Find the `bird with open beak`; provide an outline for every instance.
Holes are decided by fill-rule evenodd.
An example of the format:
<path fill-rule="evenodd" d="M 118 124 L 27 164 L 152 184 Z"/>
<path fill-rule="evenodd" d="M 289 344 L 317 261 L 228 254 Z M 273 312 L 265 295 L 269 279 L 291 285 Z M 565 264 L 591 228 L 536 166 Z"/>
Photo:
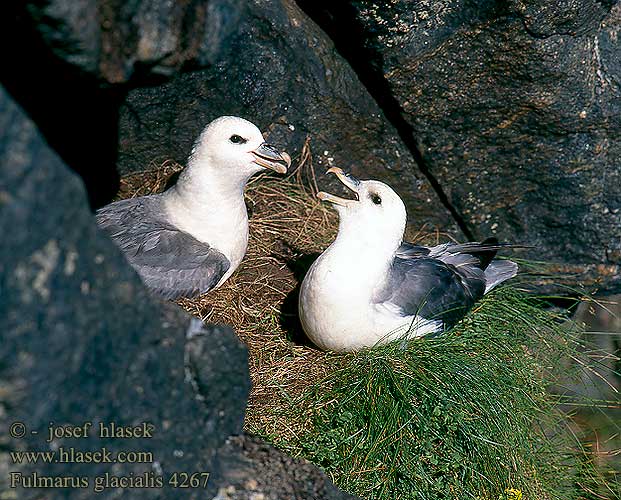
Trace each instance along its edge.
<path fill-rule="evenodd" d="M 266 143 L 259 129 L 249 121 L 237 117 L 225 116 L 213 121 L 202 131 L 176 184 L 164 193 L 118 201 L 97 210 L 96 218 L 99 225 L 118 245 L 149 289 L 160 296 L 171 299 L 204 293 L 221 285 L 236 269 L 245 255 L 248 241 L 248 218 L 244 198 L 244 188 L 251 176 L 266 169 L 285 174 L 292 163 L 289 155 Z"/>
<path fill-rule="evenodd" d="M 400 197 L 386 184 L 372 180 L 362 181 L 336 167 L 328 169 L 354 194 L 352 200 L 323 192 L 318 193 L 319 199 L 330 202 L 339 213 L 339 229 L 335 240 L 311 266 L 301 286 L 299 298 L 299 315 L 305 334 L 321 349 L 341 352 L 352 351 L 406 337 L 414 337 L 444 330 L 459 321 L 477 300 L 499 284 L 516 275 L 518 266 L 512 261 L 494 259 L 497 250 L 512 246 L 500 244 L 493 238 L 480 243 L 448 244 L 426 247 L 403 242 L 407 218 L 405 206 Z"/>

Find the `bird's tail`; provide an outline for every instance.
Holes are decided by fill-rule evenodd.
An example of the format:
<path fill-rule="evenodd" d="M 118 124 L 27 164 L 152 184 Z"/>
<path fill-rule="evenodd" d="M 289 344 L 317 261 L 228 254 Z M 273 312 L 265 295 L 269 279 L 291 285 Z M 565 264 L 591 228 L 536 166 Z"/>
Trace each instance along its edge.
<path fill-rule="evenodd" d="M 515 276 L 518 271 L 518 266 L 515 262 L 508 260 L 492 260 L 484 271 L 486 283 L 485 294 L 487 293 L 501 283 Z"/>
<path fill-rule="evenodd" d="M 517 244 L 499 243 L 495 237 L 491 237 L 479 242 L 469 242 L 461 244 L 450 244 L 442 249 L 452 253 L 458 253 L 470 255 L 478 260 L 478 268 L 485 270 L 494 259 L 498 250 L 506 249 L 531 248 L 530 246 Z"/>

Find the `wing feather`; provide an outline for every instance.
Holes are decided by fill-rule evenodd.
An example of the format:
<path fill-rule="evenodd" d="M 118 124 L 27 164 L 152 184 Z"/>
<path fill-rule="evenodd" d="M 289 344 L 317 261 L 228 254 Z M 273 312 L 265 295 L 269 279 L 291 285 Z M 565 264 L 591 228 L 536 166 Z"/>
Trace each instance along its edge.
<path fill-rule="evenodd" d="M 472 242 L 461 244 L 446 243 L 432 247 L 426 247 L 404 242 L 397 251 L 384 285 L 377 296 L 377 302 L 393 308 L 398 308 L 404 316 L 417 315 L 430 320 L 441 320 L 446 327 L 451 326 L 459 321 L 475 303 L 488 291 L 501 282 L 515 275 L 518 266 L 509 260 L 505 265 L 494 259 L 497 250 L 507 248 L 521 248 L 525 246 L 500 243 L 493 238 L 481 242 Z"/>
<path fill-rule="evenodd" d="M 166 298 L 171 299 L 203 293 L 215 287 L 230 266 L 230 262 L 221 252 L 205 243 L 199 241 L 191 235 L 178 229 L 166 220 L 161 197 L 155 195 L 118 201 L 100 209 L 96 214 L 97 222 L 102 229 L 107 232 L 124 253 L 130 263 L 137 271 L 146 285 L 154 292 Z"/>
<path fill-rule="evenodd" d="M 418 315 L 428 320 L 441 320 L 445 327 L 451 326 L 459 321 L 478 299 L 483 296 L 485 288 L 485 279 L 483 271 L 477 268 L 466 270 L 467 264 L 457 267 L 436 258 L 423 256 L 404 259 L 396 257 L 393 262 L 384 287 L 378 298 L 378 302 L 385 302 L 400 309 L 404 316 Z"/>

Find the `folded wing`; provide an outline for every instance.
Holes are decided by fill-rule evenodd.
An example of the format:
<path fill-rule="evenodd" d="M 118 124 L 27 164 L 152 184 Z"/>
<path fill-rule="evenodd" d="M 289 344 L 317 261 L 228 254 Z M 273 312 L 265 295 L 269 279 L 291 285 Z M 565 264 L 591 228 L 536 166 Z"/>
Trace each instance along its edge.
<path fill-rule="evenodd" d="M 140 275 L 145 284 L 154 292 L 169 300 L 206 292 L 215 286 L 230 267 L 229 261 L 221 252 L 198 240 L 189 234 L 179 230 L 167 221 L 158 196 L 124 200 L 113 203 L 99 210 L 96 215 L 97 222 L 110 236 L 124 253 L 130 263 Z"/>
<path fill-rule="evenodd" d="M 517 273 L 517 265 L 510 261 L 494 260 L 497 250 L 513 246 L 500 244 L 493 238 L 480 243 L 445 244 L 430 248 L 407 243 L 403 243 L 397 252 L 385 282 L 376 297 L 378 303 L 384 303 L 392 308 L 397 308 L 405 316 L 417 315 L 429 320 L 441 320 L 446 328 L 458 322 L 476 302 L 489 290 Z"/>

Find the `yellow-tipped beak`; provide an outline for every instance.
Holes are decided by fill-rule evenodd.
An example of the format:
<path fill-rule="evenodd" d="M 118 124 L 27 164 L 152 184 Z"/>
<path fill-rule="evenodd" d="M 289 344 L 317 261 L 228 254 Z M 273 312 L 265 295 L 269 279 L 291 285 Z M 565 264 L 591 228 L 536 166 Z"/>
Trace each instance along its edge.
<path fill-rule="evenodd" d="M 255 150 L 251 152 L 255 158 L 254 162 L 261 166 L 275 171 L 282 174 L 286 174 L 291 164 L 291 157 L 285 152 L 281 152 L 273 146 L 264 142 Z"/>
<path fill-rule="evenodd" d="M 325 172 L 328 173 L 332 173 L 336 175 L 340 181 L 358 197 L 358 186 L 360 185 L 360 181 L 351 175 L 344 172 L 341 168 L 336 167 L 332 167 Z M 318 192 L 317 197 L 322 201 L 327 201 L 342 206 L 347 206 L 353 203 L 357 203 L 359 199 L 346 199 L 324 192 Z"/>
<path fill-rule="evenodd" d="M 356 201 L 354 200 L 350 200 L 346 199 L 324 192 L 318 192 L 317 197 L 322 201 L 326 201 L 338 205 L 342 206 L 346 206 L 351 203 Z"/>

